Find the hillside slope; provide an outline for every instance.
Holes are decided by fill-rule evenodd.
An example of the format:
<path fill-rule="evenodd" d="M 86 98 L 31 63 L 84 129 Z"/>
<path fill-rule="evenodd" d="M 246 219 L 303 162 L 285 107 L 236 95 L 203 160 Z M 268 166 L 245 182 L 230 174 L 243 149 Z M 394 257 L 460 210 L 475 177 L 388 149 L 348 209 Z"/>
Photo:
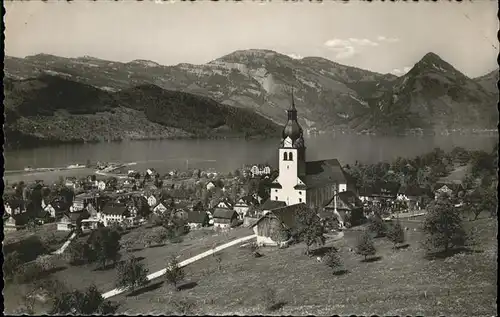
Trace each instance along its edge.
<path fill-rule="evenodd" d="M 179 92 L 169 92 L 155 86 L 141 86 L 118 92 L 104 91 L 88 85 L 51 75 L 42 75 L 36 78 L 18 80 L 6 79 L 4 87 L 6 123 L 4 127 L 6 138 L 6 145 L 10 147 L 39 145 L 46 143 L 73 142 L 95 142 L 109 140 L 170 138 L 187 137 L 212 137 L 243 136 L 248 137 L 278 135 L 279 127 L 268 120 L 246 110 L 229 108 L 207 98 Z"/>
<path fill-rule="evenodd" d="M 490 128 L 497 115 L 496 102 L 497 92 L 475 80 L 471 80 L 433 53 L 427 54 L 412 70 L 402 77 L 378 73 L 339 64 L 324 58 L 308 57 L 297 59 L 272 51 L 251 49 L 237 51 L 201 65 L 183 64 L 172 66 L 163 66 L 151 61 L 137 60 L 127 63 L 113 62 L 89 57 L 65 58 L 43 54 L 23 58 L 5 57 L 5 73 L 12 78 L 26 78 L 48 73 L 112 92 L 144 85 L 154 85 L 164 89 L 181 91 L 211 98 L 221 104 L 248 109 L 280 124 L 284 124 L 286 120 L 286 110 L 290 104 L 291 87 L 294 87 L 295 102 L 299 113 L 299 121 L 306 132 L 344 130 L 397 133 L 412 129 L 436 130 L 473 127 Z"/>

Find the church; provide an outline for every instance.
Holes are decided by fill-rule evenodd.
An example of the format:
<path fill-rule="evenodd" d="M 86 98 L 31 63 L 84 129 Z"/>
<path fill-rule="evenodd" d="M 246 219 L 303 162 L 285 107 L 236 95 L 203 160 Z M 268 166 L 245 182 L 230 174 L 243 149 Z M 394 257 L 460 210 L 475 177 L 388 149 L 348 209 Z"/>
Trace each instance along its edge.
<path fill-rule="evenodd" d="M 334 159 L 315 161 L 306 161 L 306 148 L 303 135 L 303 131 L 297 120 L 297 112 L 294 102 L 292 92 L 292 101 L 290 109 L 287 110 L 288 116 L 288 121 L 285 126 L 282 133 L 282 139 L 278 150 L 279 172 L 279 176 L 272 182 L 270 190 L 270 200 L 284 202 L 288 206 L 296 204 L 305 203 L 309 208 L 316 209 L 320 209 L 333 201 L 334 211 L 336 214 L 336 201 L 338 193 L 346 191 L 348 187 L 347 176 L 344 172 L 338 160 Z"/>

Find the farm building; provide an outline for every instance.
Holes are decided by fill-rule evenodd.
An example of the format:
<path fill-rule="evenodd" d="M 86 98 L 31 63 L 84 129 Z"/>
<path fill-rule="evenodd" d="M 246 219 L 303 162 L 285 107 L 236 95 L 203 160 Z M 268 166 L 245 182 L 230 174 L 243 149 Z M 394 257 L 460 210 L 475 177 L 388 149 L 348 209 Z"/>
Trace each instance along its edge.
<path fill-rule="evenodd" d="M 215 209 L 213 213 L 214 228 L 229 228 L 237 221 L 238 217 L 238 215 L 236 211 L 230 209 L 216 208 Z"/>
<path fill-rule="evenodd" d="M 263 246 L 275 246 L 283 243 L 287 243 L 290 237 L 288 233 L 296 228 L 296 217 L 298 209 L 306 207 L 305 203 L 301 203 L 274 209 L 268 212 L 260 218 L 256 223 L 251 226 L 257 237 L 257 244 Z"/>

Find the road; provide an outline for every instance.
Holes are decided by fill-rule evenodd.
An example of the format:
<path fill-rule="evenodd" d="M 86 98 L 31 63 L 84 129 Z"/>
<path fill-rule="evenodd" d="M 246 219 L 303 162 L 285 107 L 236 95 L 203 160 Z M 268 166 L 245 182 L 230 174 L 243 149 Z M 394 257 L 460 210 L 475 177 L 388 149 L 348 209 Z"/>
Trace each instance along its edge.
<path fill-rule="evenodd" d="M 64 253 L 64 252 L 68 246 L 69 246 L 71 242 L 76 236 L 76 232 L 73 232 L 72 234 L 64 244 L 57 250 L 52 253 L 53 254 L 55 255 Z"/>
<path fill-rule="evenodd" d="M 187 259 L 179 263 L 179 267 L 183 267 L 194 262 L 211 255 L 217 252 L 230 247 L 252 239 L 256 238 L 256 235 L 250 235 L 245 237 L 239 238 L 209 250 Z M 120 289 L 116 288 L 112 290 L 104 293 L 102 295 L 104 299 L 107 299 L 120 294 L 126 291 L 128 289 Z M 166 273 L 166 269 L 162 269 L 147 276 L 148 280 L 150 281 L 159 277 L 160 277 Z"/>

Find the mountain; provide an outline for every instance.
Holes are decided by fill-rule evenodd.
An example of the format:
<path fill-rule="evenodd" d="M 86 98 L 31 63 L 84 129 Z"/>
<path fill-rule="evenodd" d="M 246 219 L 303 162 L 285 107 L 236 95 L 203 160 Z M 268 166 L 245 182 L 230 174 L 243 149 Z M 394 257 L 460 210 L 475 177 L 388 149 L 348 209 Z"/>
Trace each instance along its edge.
<path fill-rule="evenodd" d="M 109 140 L 193 137 L 253 137 L 277 135 L 281 128 L 274 123 L 252 112 L 223 105 L 209 98 L 176 91 L 167 91 L 153 85 L 144 85 L 116 92 L 110 92 L 57 76 L 45 74 L 35 78 L 16 80 L 7 78 L 4 80 L 5 106 L 5 123 L 4 128 L 7 147 L 26 146 L 65 142 L 93 142 Z"/>
<path fill-rule="evenodd" d="M 495 128 L 498 121 L 498 113 L 496 106 L 498 93 L 487 90 L 476 81 L 467 77 L 437 55 L 433 53 L 428 53 L 406 74 L 393 82 L 392 88 L 388 91 L 372 105 L 372 112 L 366 116 L 365 126 L 371 127 L 378 127 L 380 132 L 385 130 L 381 127 L 390 127 L 387 132 L 393 132 L 398 130 L 409 129 L 439 130 Z"/>
<path fill-rule="evenodd" d="M 238 50 L 199 66 L 184 63 L 173 66 L 163 66 L 151 61 L 137 60 L 127 63 L 114 62 L 88 57 L 66 58 L 43 54 L 21 58 L 5 57 L 5 72 L 8 77 L 21 79 L 49 74 L 85 84 L 113 93 L 150 85 L 154 85 L 165 90 L 173 90 L 210 98 L 220 104 L 253 112 L 281 125 L 286 122 L 286 109 L 290 106 L 291 86 L 294 90 L 295 103 L 299 113 L 299 121 L 306 132 L 341 130 L 349 130 L 371 132 L 398 133 L 413 129 L 438 130 L 460 128 L 490 128 L 498 116 L 496 107 L 497 92 L 477 80 L 470 79 L 433 53 L 426 54 L 406 75 L 399 77 L 389 74 L 381 74 L 353 67 L 342 65 L 320 57 L 307 57 L 297 60 L 271 50 Z"/>
<path fill-rule="evenodd" d="M 497 84 L 499 80 L 499 69 L 495 70 L 482 76 L 475 78 L 474 80 L 478 83 L 487 91 L 493 93 L 498 93 L 498 89 Z"/>

